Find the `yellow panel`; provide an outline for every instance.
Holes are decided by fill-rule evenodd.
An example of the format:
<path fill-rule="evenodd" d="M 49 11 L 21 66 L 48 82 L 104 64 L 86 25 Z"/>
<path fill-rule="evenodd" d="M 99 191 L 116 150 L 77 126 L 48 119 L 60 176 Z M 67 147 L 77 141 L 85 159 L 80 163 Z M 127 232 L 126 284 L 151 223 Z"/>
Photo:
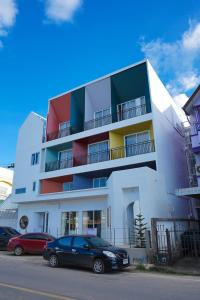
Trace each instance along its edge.
<path fill-rule="evenodd" d="M 111 159 L 115 159 L 124 157 L 124 148 L 123 150 L 124 142 L 124 136 L 115 132 L 109 132 L 110 148 L 111 149 L 116 149 L 111 151 L 110 155 Z"/>
<path fill-rule="evenodd" d="M 111 151 L 110 155 L 111 159 L 115 159 L 124 157 L 125 156 L 125 152 L 123 147 L 125 146 L 124 143 L 124 137 L 127 135 L 136 133 L 148 130 L 150 131 L 150 136 L 151 140 L 154 140 L 153 126 L 151 121 L 146 121 L 148 122 L 138 123 L 140 124 L 133 125 L 112 131 L 109 132 L 110 147 Z"/>

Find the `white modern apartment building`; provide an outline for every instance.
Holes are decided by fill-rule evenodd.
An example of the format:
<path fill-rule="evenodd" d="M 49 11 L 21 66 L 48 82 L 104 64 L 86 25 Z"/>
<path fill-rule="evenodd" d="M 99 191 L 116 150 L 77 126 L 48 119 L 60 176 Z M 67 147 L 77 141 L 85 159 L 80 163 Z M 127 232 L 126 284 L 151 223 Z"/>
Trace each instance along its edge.
<path fill-rule="evenodd" d="M 47 120 L 34 113 L 30 113 L 19 131 L 17 148 L 12 201 L 18 204 L 18 223 L 21 231 L 46 231 L 56 236 L 73 233 L 85 233 L 96 234 L 105 238 L 114 233 L 120 238 L 120 243 L 126 243 L 127 228 L 132 227 L 136 214 L 142 213 L 149 225 L 152 217 L 187 217 L 192 215 L 187 201 L 175 195 L 175 188 L 187 186 L 187 172 L 183 148 L 183 139 L 180 133 L 180 126 L 184 113 L 175 104 L 148 61 L 144 60 L 57 96 L 49 100 Z"/>

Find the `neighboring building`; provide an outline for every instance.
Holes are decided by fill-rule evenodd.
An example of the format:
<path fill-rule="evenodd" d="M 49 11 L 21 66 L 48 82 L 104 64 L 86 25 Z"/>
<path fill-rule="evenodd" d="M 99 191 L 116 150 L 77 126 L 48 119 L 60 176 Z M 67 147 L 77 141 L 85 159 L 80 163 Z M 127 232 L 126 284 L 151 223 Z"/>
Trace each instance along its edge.
<path fill-rule="evenodd" d="M 183 126 L 184 130 L 185 140 L 185 151 L 187 162 L 189 178 L 189 184 L 188 188 L 177 189 L 176 194 L 182 197 L 184 196 L 189 200 L 194 212 L 195 217 L 200 220 L 200 84 L 185 104 L 183 108 L 185 112 L 188 117 L 187 125 Z"/>
<path fill-rule="evenodd" d="M 12 190 L 13 172 L 14 171 L 8 168 L 4 168 L 0 167 L 0 206 L 6 198 L 11 194 Z"/>
<path fill-rule="evenodd" d="M 130 66 L 60 95 L 50 100 L 47 121 L 34 113 L 30 113 L 20 130 L 18 140 L 12 201 L 18 203 L 18 219 L 27 224 L 26 231 L 47 231 L 56 236 L 72 233 L 85 233 L 98 234 L 107 239 L 114 234 L 118 237 L 118 243 L 127 243 L 128 228 L 132 228 L 136 214 L 141 212 L 149 225 L 152 217 L 190 217 L 190 209 L 186 200 L 178 198 L 174 193 L 176 187 L 188 186 L 186 165 L 183 147 L 183 138 L 180 133 L 181 124 L 184 114 L 175 104 L 149 62 L 146 60 Z"/>
<path fill-rule="evenodd" d="M 11 202 L 10 203 L 11 198 L 10 196 L 12 192 L 13 174 L 13 170 L 10 168 L 4 168 L 0 167 L 0 226 L 11 226 L 15 228 L 17 227 L 17 205 Z"/>

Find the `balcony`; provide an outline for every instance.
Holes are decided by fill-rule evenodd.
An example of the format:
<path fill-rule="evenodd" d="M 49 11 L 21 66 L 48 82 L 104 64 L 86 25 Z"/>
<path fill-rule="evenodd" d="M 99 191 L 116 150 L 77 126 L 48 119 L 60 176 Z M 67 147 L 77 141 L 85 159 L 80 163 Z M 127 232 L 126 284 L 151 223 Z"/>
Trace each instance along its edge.
<path fill-rule="evenodd" d="M 124 110 L 124 109 L 118 111 L 117 116 L 118 117 L 118 121 L 120 121 L 132 118 L 143 115 L 147 113 L 146 108 L 146 104 L 144 104 L 139 106 L 138 106 L 127 109 Z"/>
<path fill-rule="evenodd" d="M 69 127 L 67 128 L 53 132 L 47 134 L 47 141 L 49 141 L 57 139 L 62 137 L 69 136 L 71 133 L 71 127 Z"/>
<path fill-rule="evenodd" d="M 144 142 L 126 146 L 116 148 L 112 148 L 112 149 L 99 152 L 97 152 L 87 155 L 74 157 L 72 163 L 72 159 L 68 160 L 60 161 L 56 161 L 48 163 L 47 162 L 45 168 L 45 172 L 46 172 L 67 168 L 69 168 L 73 166 L 78 166 L 85 165 L 102 162 L 117 159 L 129 157 L 148 153 L 155 152 L 155 147 L 154 142 L 155 141 L 151 140 L 150 141 L 146 141 Z"/>
<path fill-rule="evenodd" d="M 110 154 L 112 160 L 121 158 L 134 156 L 148 153 L 155 152 L 155 148 L 154 141 L 148 141 L 144 142 L 130 145 L 123 147 L 119 147 L 111 149 Z"/>
<path fill-rule="evenodd" d="M 111 114 L 100 118 L 93 119 L 89 121 L 85 122 L 84 126 L 84 130 L 87 130 L 99 127 L 110 124 L 111 122 L 112 124 L 112 116 Z"/>
<path fill-rule="evenodd" d="M 45 172 L 53 171 L 61 169 L 69 168 L 73 166 L 73 162 L 72 159 L 67 159 L 69 160 L 61 160 L 50 162 L 45 164 Z"/>

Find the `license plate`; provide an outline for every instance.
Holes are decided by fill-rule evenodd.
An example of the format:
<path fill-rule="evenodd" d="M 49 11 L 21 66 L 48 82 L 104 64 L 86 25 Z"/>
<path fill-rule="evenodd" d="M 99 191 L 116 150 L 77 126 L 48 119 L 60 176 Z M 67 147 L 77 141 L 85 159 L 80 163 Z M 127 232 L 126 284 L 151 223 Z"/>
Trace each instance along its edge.
<path fill-rule="evenodd" d="M 128 259 L 123 259 L 123 264 L 125 264 L 123 265 L 128 264 Z"/>

